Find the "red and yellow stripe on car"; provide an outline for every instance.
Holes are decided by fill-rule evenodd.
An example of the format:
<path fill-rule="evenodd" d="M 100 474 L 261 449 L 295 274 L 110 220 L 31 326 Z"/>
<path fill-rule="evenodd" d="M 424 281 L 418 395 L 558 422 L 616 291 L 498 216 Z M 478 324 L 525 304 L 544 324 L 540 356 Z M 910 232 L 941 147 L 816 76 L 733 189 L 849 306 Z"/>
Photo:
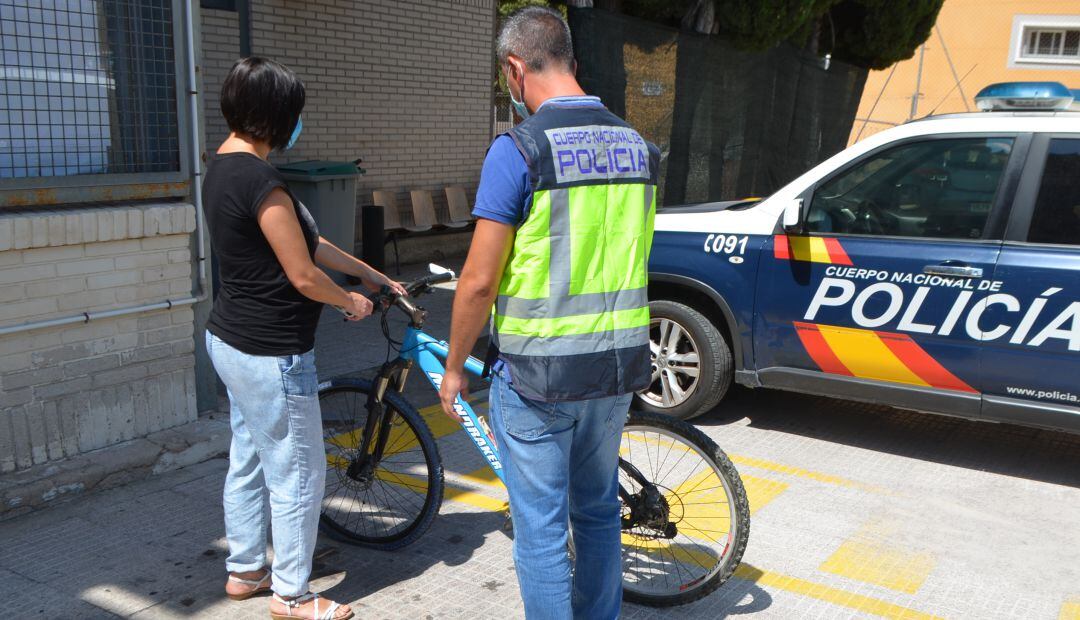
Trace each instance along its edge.
<path fill-rule="evenodd" d="M 802 261 L 831 264 L 848 265 L 853 264 L 838 239 L 829 237 L 791 236 L 783 235 L 774 235 L 774 255 L 775 259 Z"/>
<path fill-rule="evenodd" d="M 794 322 L 795 329 L 806 351 L 823 372 L 848 376 L 974 393 L 977 391 L 953 374 L 938 362 L 908 335 L 870 330 L 800 322 Z"/>

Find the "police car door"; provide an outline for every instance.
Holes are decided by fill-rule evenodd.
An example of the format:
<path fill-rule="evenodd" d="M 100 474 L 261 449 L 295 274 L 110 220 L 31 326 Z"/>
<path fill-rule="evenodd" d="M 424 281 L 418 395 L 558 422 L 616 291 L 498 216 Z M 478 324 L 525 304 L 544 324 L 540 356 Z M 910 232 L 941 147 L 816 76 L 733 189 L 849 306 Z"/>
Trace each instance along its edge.
<path fill-rule="evenodd" d="M 994 279 L 1003 283 L 1001 292 L 987 299 L 987 312 L 980 326 L 984 331 L 984 415 L 993 419 L 1075 430 L 1080 429 L 1080 250 L 1080 134 L 1052 136 L 1040 135 L 1033 141 L 1031 154 L 1017 195 Z"/>
<path fill-rule="evenodd" d="M 804 235 L 776 234 L 772 241 L 772 258 L 762 258 L 755 318 L 755 356 L 763 385 L 886 403 L 910 408 L 976 416 L 980 407 L 979 347 L 972 321 L 981 312 L 973 303 L 988 290 L 1001 243 L 1001 213 L 1016 184 L 1007 180 L 1029 138 L 1012 135 L 994 136 L 947 135 L 923 136 L 881 147 L 819 182 L 804 193 Z"/>

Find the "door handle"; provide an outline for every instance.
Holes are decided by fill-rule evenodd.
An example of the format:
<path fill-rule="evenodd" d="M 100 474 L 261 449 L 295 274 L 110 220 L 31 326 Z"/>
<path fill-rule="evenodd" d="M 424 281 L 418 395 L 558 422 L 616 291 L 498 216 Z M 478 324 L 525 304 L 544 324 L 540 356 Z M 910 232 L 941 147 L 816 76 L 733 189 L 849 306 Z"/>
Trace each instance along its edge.
<path fill-rule="evenodd" d="M 950 277 L 969 278 L 983 278 L 983 268 L 975 267 L 965 265 L 947 264 L 938 264 L 936 265 L 926 265 L 922 271 L 926 274 Z"/>

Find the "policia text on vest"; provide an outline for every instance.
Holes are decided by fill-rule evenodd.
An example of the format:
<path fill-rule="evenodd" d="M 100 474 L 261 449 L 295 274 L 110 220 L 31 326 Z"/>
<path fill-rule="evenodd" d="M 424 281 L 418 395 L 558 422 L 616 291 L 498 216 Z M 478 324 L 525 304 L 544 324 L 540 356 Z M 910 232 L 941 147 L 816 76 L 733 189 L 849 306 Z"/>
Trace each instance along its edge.
<path fill-rule="evenodd" d="M 553 151 L 553 156 L 557 164 L 555 170 L 558 182 L 562 183 L 576 180 L 622 178 L 640 179 L 649 177 L 649 160 L 648 145 L 635 130 L 614 126 L 589 126 L 587 127 L 552 129 L 545 132 Z"/>
<path fill-rule="evenodd" d="M 493 342 L 509 369 L 511 383 L 522 397 L 544 401 L 581 400 L 631 393 L 648 387 L 651 374 L 648 333 L 647 266 L 652 237 L 659 151 L 618 117 L 601 107 L 571 107 L 550 103 L 509 132 L 528 165 L 533 186 L 529 214 L 516 233 L 514 245 L 501 282 L 493 316 Z"/>

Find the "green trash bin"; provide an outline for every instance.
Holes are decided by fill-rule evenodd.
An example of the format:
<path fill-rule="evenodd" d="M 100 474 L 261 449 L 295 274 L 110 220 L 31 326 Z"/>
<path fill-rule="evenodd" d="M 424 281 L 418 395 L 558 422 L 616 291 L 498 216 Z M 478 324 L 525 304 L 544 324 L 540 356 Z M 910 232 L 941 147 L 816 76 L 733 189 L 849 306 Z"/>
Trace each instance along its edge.
<path fill-rule="evenodd" d="M 361 171 L 354 162 L 308 160 L 279 165 L 278 169 L 289 183 L 290 190 L 307 208 L 318 226 L 322 236 L 349 254 L 354 253 L 356 218 L 356 180 Z M 335 272 L 331 272 L 336 282 L 345 283 L 345 277 Z"/>

